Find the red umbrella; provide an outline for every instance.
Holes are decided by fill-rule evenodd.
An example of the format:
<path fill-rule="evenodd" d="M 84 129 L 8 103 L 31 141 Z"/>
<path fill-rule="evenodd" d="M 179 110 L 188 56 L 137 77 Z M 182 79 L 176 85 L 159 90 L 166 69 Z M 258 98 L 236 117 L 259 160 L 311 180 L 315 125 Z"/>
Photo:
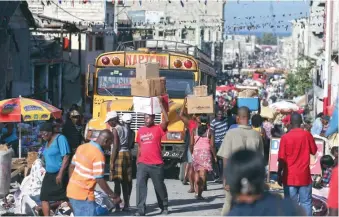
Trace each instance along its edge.
<path fill-rule="evenodd" d="M 223 86 L 217 86 L 216 89 L 217 91 L 222 92 L 228 92 L 230 90 L 234 90 L 235 88 L 235 86 L 226 85 L 228 86 L 224 85 L 221 85 Z"/>

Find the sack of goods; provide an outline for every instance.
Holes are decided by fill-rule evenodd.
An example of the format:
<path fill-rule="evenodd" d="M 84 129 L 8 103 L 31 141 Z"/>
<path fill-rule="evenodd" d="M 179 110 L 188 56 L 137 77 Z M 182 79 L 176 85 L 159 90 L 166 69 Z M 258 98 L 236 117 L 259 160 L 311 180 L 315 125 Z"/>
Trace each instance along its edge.
<path fill-rule="evenodd" d="M 133 97 L 133 107 L 135 112 L 150 114 L 161 114 L 161 108 L 159 99 L 159 95 L 162 99 L 163 105 L 166 111 L 168 111 L 168 96 L 166 93 L 166 81 L 164 77 L 159 77 L 159 63 L 145 63 L 141 64 L 136 64 L 136 78 L 131 78 L 131 94 Z"/>
<path fill-rule="evenodd" d="M 187 108 L 188 114 L 213 114 L 214 112 L 214 103 L 213 96 L 208 96 L 207 86 L 203 85 L 204 86 L 196 86 L 193 91 L 194 95 L 191 95 L 187 97 Z"/>
<path fill-rule="evenodd" d="M 239 97 L 244 97 L 248 98 L 250 97 L 254 97 L 258 95 L 257 91 L 249 89 L 247 89 L 242 91 L 241 91 L 238 96 Z"/>

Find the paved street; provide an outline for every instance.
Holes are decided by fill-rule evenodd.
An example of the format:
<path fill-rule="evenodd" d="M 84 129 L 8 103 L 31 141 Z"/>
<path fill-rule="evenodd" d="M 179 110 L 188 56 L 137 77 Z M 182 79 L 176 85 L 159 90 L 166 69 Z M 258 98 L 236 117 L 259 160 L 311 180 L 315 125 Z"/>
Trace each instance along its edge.
<path fill-rule="evenodd" d="M 219 216 L 220 214 L 224 199 L 224 193 L 222 189 L 222 185 L 217 183 L 209 182 L 208 185 L 208 191 L 204 192 L 203 195 L 205 197 L 205 201 L 199 201 L 194 198 L 194 194 L 188 194 L 187 192 L 190 186 L 185 186 L 178 180 L 170 179 L 165 180 L 169 196 L 169 206 L 170 216 Z M 150 179 L 149 184 L 147 202 L 147 215 L 153 216 L 158 215 L 160 211 L 158 208 L 154 188 Z M 113 216 L 124 216 L 133 214 L 135 211 L 136 200 L 135 197 L 136 192 L 135 190 L 136 180 L 133 180 L 133 186 L 131 202 L 132 209 L 131 213 L 125 213 L 121 212 L 117 213 L 112 213 Z M 113 183 L 108 183 L 113 190 L 114 185 Z"/>

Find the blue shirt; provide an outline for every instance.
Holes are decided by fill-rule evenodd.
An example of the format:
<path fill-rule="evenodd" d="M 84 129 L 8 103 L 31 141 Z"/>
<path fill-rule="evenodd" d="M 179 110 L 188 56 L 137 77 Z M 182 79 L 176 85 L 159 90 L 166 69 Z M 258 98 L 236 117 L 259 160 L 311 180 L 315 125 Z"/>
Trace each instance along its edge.
<path fill-rule="evenodd" d="M 45 148 L 43 151 L 43 155 L 45 160 L 46 167 L 45 165 L 47 173 L 56 173 L 60 170 L 64 156 L 69 154 L 71 153 L 69 145 L 65 136 L 58 134 L 52 142 L 48 148 L 46 143 Z"/>
<path fill-rule="evenodd" d="M 8 144 L 8 143 L 18 140 L 16 127 L 14 127 L 12 131 L 12 134 L 8 137 L 4 139 L 4 142 Z M 2 130 L 2 134 L 6 134 L 8 131 L 8 129 L 7 128 L 3 128 Z"/>
<path fill-rule="evenodd" d="M 311 130 L 311 134 L 314 135 L 320 135 L 322 131 L 323 127 L 323 125 L 321 121 L 321 118 L 317 118 L 314 122 L 312 127 Z"/>
<path fill-rule="evenodd" d="M 213 119 L 210 126 L 214 133 L 215 144 L 219 145 L 220 146 L 223 140 L 228 129 L 228 127 L 227 120 L 221 120 Z"/>
<path fill-rule="evenodd" d="M 228 216 L 299 216 L 303 214 L 298 211 L 296 203 L 290 199 L 286 198 L 287 199 L 282 199 L 277 196 L 270 193 L 265 193 L 263 197 L 259 200 L 251 204 L 245 204 L 239 203 L 234 205 L 228 214 Z"/>

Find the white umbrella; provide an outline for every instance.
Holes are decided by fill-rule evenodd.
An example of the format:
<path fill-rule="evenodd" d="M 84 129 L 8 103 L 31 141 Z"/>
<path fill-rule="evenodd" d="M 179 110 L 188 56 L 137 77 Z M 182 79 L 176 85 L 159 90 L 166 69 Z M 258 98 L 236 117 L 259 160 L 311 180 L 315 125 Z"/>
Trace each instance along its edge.
<path fill-rule="evenodd" d="M 281 102 L 277 102 L 270 105 L 269 107 L 274 109 L 278 111 L 298 111 L 299 109 L 299 107 L 295 104 L 290 102 L 284 101 L 279 101 Z"/>

